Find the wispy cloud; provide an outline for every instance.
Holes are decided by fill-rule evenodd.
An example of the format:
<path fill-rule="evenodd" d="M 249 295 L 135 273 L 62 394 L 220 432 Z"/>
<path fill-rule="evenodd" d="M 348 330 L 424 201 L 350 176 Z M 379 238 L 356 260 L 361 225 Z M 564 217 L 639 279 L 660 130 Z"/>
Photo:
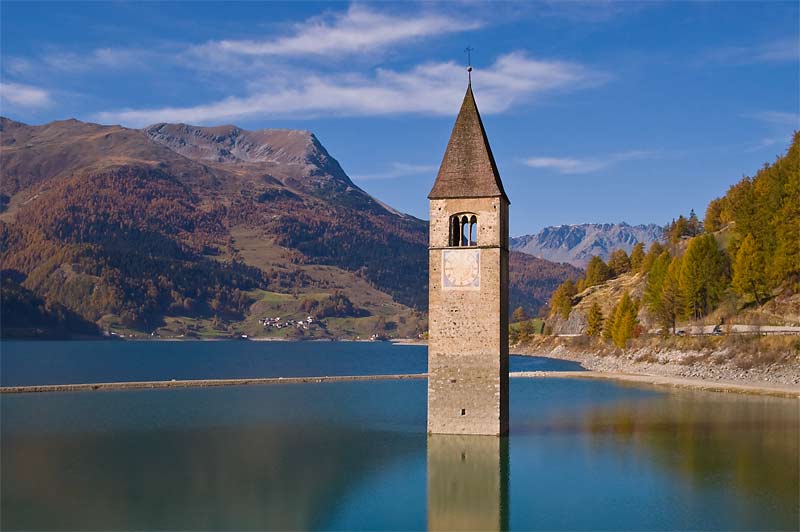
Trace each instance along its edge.
<path fill-rule="evenodd" d="M 766 43 L 757 48 L 755 56 L 757 60 L 766 61 L 796 61 L 800 60 L 800 40 L 795 36 Z"/>
<path fill-rule="evenodd" d="M 37 87 L 22 84 L 5 82 L 0 82 L 0 104 L 10 104 L 23 107 L 32 108 L 46 107 L 52 103 L 48 91 Z"/>
<path fill-rule="evenodd" d="M 257 56 L 326 56 L 374 52 L 399 43 L 405 43 L 424 38 L 476 29 L 482 26 L 479 22 L 433 12 L 394 14 L 379 12 L 354 3 L 347 11 L 315 17 L 295 26 L 291 34 L 278 38 L 258 40 L 226 40 L 212 41 L 195 48 L 194 52 L 201 55 L 235 54 Z"/>
<path fill-rule="evenodd" d="M 747 113 L 742 114 L 742 117 L 751 118 L 777 126 L 789 126 L 795 128 L 795 129 L 800 128 L 800 114 L 792 112 L 772 111 L 759 111 L 761 112 Z"/>
<path fill-rule="evenodd" d="M 428 165 L 410 164 L 398 162 L 393 162 L 388 170 L 370 174 L 363 174 L 351 176 L 357 181 L 378 180 L 386 180 L 429 174 L 438 171 L 438 165 Z"/>
<path fill-rule="evenodd" d="M 657 2 L 622 2 L 611 0 L 596 0 L 592 1 L 576 1 L 534 2 L 530 3 L 530 7 L 537 15 L 545 17 L 562 18 L 581 24 L 606 22 L 656 6 Z"/>
<path fill-rule="evenodd" d="M 643 150 L 634 150 L 630 151 L 612 154 L 603 157 L 593 158 L 568 158 L 546 157 L 531 157 L 520 160 L 522 163 L 532 168 L 551 169 L 563 174 L 577 174 L 592 173 L 612 166 L 625 161 L 646 159 L 654 156 L 656 152 Z"/>
<path fill-rule="evenodd" d="M 793 36 L 750 45 L 724 46 L 707 51 L 699 56 L 699 63 L 704 64 L 708 62 L 736 64 L 770 63 L 783 62 L 800 62 L 800 43 L 797 36 Z"/>
<path fill-rule="evenodd" d="M 752 143 L 743 150 L 746 152 L 754 152 L 758 151 L 763 150 L 770 147 L 781 144 L 788 143 L 787 138 L 775 137 L 767 137 L 759 140 L 759 141 Z"/>
<path fill-rule="evenodd" d="M 79 53 L 59 51 L 46 53 L 42 56 L 41 61 L 45 68 L 51 71 L 74 72 L 83 72 L 95 69 L 128 69 L 145 67 L 150 59 L 161 59 L 154 51 L 128 48 L 115 48 L 107 47 L 94 49 L 87 53 Z"/>
<path fill-rule="evenodd" d="M 250 83 L 261 90 L 242 96 L 232 96 L 218 101 L 196 106 L 117 110 L 98 113 L 95 118 L 103 122 L 117 122 L 134 126 L 164 121 L 175 122 L 209 123 L 225 120 L 259 117 L 291 116 L 295 118 L 316 116 L 321 114 L 344 116 L 370 116 L 412 113 L 434 115 L 450 115 L 454 113 L 463 94 L 465 78 L 463 67 L 453 62 L 420 64 L 406 71 L 377 69 L 370 76 L 357 73 L 331 74 L 313 73 L 296 77 L 288 73 L 282 79 L 270 78 L 268 83 Z M 481 110 L 486 113 L 502 112 L 521 102 L 555 90 L 569 90 L 606 82 L 608 76 L 575 63 L 534 59 L 522 52 L 514 52 L 499 57 L 489 68 L 474 73 L 474 84 L 479 91 Z"/>

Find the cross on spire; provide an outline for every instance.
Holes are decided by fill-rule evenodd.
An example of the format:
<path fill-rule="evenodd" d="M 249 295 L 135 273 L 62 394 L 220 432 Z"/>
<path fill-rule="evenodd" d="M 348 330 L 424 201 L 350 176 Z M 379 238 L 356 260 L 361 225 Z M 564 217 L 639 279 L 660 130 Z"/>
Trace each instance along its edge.
<path fill-rule="evenodd" d="M 473 69 L 472 70 L 471 61 L 471 53 L 475 49 L 469 46 L 464 50 L 467 55 L 467 68 L 469 84 L 471 85 L 471 73 Z"/>

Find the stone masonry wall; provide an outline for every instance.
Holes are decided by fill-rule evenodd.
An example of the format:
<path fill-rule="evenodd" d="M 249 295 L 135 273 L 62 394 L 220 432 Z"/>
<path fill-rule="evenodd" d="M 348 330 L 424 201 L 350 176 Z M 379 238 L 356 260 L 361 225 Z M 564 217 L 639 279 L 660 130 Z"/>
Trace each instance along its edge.
<path fill-rule="evenodd" d="M 431 229 L 430 252 L 428 416 L 428 431 L 432 433 L 465 434 L 502 434 L 508 431 L 508 347 L 507 338 L 508 316 L 508 250 L 500 245 L 507 242 L 508 227 L 507 207 L 500 198 L 431 200 Z M 470 211 L 478 216 L 478 247 L 480 251 L 480 290 L 442 290 L 442 253 L 448 243 L 450 215 Z"/>

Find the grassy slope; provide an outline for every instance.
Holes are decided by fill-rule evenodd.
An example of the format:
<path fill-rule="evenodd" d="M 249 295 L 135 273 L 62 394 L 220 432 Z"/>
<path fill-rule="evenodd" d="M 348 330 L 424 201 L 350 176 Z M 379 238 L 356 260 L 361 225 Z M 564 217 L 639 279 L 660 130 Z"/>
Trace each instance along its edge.
<path fill-rule="evenodd" d="M 261 291 L 251 294 L 257 300 L 251 307 L 249 316 L 237 327 L 246 334 L 258 336 L 285 337 L 289 332 L 285 329 L 274 329 L 266 330 L 257 323 L 259 318 L 280 316 L 284 319 L 301 319 L 307 316 L 298 309 L 303 298 L 323 299 L 338 290 L 344 290 L 354 305 L 367 311 L 369 317 L 325 318 L 326 329 L 315 328 L 307 333 L 315 337 L 368 337 L 376 331 L 376 323 L 381 316 L 389 325 L 389 330 L 381 331 L 392 337 L 416 337 L 424 323 L 419 314 L 408 307 L 394 301 L 390 295 L 375 288 L 366 280 L 354 273 L 333 266 L 306 264 L 291 264 L 291 269 L 300 269 L 311 281 L 299 289 L 295 295 Z M 246 263 L 266 271 L 286 269 L 296 254 L 291 250 L 278 246 L 255 230 L 241 227 L 231 228 L 234 245 Z"/>

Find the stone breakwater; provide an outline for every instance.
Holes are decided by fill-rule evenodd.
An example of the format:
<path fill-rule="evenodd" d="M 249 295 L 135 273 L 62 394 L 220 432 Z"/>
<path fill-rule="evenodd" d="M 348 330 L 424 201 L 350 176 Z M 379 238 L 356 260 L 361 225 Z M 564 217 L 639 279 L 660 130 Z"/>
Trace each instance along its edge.
<path fill-rule="evenodd" d="M 428 379 L 427 373 L 411 374 L 353 376 L 333 376 L 235 379 L 148 381 L 19 386 L 0 387 L 0 393 L 75 392 L 86 391 L 145 390 L 172 388 L 234 386 L 363 381 Z M 756 394 L 800 398 L 800 386 L 759 383 L 746 383 L 726 381 L 710 381 L 693 378 L 686 378 L 601 371 L 522 371 L 509 373 L 510 378 L 556 378 L 601 379 L 621 381 L 639 385 L 699 389 L 709 391 Z"/>
<path fill-rule="evenodd" d="M 393 380 L 422 379 L 428 378 L 426 373 L 416 374 L 382 375 L 348 376 L 324 376 L 226 379 L 184 380 L 116 382 L 99 383 L 65 384 L 44 385 L 12 386 L 0 387 L 0 393 L 66 392 L 88 391 L 127 390 L 202 387 L 237 386 L 283 384 L 291 384 L 358 381 Z"/>

